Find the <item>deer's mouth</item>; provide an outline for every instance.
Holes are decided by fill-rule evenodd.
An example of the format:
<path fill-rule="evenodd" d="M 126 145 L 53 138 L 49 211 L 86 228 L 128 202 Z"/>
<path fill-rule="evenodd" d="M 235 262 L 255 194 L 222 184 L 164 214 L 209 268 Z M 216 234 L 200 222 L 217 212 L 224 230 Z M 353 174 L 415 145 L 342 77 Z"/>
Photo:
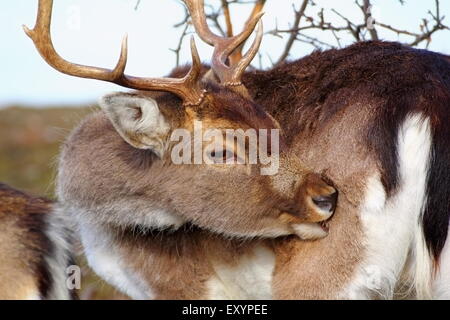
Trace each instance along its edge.
<path fill-rule="evenodd" d="M 295 235 L 297 235 L 300 239 L 305 240 L 315 240 L 324 238 L 329 235 L 331 216 L 329 219 L 321 221 L 313 222 L 306 222 L 291 224 Z"/>
<path fill-rule="evenodd" d="M 331 219 L 331 218 L 329 219 L 324 221 L 318 222 L 318 224 L 324 231 L 328 233 L 329 231 L 329 223 Z"/>

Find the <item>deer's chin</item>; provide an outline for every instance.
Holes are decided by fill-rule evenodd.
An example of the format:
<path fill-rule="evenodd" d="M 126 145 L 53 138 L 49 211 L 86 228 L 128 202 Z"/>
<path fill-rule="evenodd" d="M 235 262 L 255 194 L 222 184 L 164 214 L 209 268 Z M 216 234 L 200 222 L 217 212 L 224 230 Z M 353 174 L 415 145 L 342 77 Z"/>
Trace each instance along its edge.
<path fill-rule="evenodd" d="M 308 222 L 297 224 L 292 225 L 294 232 L 300 239 L 305 240 L 312 240 L 321 239 L 327 236 L 329 229 L 328 225 L 328 221 L 323 221 L 315 223 L 311 222 Z"/>

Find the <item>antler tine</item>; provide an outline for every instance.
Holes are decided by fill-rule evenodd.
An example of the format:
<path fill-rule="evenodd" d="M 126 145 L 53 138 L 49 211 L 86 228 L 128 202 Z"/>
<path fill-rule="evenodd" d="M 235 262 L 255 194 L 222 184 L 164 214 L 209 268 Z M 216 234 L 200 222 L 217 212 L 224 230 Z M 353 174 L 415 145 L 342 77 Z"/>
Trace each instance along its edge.
<path fill-rule="evenodd" d="M 53 0 L 39 0 L 38 13 L 35 26 L 32 30 L 23 25 L 25 33 L 31 38 L 40 54 L 49 65 L 61 72 L 73 76 L 100 80 L 114 83 L 131 89 L 165 91 L 173 93 L 183 99 L 185 105 L 196 105 L 201 103 L 204 95 L 204 91 L 200 86 L 200 77 L 201 65 L 199 56 L 193 38 L 191 41 L 191 47 L 193 62 L 191 69 L 185 77 L 180 79 L 176 78 L 143 78 L 124 75 L 127 59 L 127 37 L 125 36 L 122 42 L 120 58 L 113 70 L 98 67 L 88 66 L 72 63 L 62 58 L 55 50 L 52 41 L 50 31 L 51 20 L 52 14 Z"/>
<path fill-rule="evenodd" d="M 214 34 L 209 28 L 207 24 L 206 17 L 203 7 L 205 2 L 202 0 L 183 0 L 187 7 L 191 17 L 192 22 L 194 25 L 196 31 L 200 38 L 207 43 L 213 46 L 222 40 L 222 38 Z"/>
<path fill-rule="evenodd" d="M 233 86 L 234 85 L 241 85 L 241 78 L 247 68 L 256 55 L 259 49 L 263 36 L 263 26 L 262 21 L 259 21 L 257 25 L 257 31 L 255 39 L 248 51 L 245 54 L 232 68 L 228 68 L 224 63 L 221 57 L 214 57 L 212 62 L 213 68 L 217 70 L 221 70 L 222 74 L 226 74 L 229 82 L 224 84 Z"/>
<path fill-rule="evenodd" d="M 246 68 L 257 53 L 262 37 L 262 23 L 258 27 L 258 31 L 257 36 L 250 49 L 240 61 L 234 65 L 230 66 L 227 65 L 227 60 L 234 50 L 238 47 L 251 35 L 263 14 L 264 13 L 260 12 L 250 19 L 245 28 L 241 33 L 235 36 L 226 38 L 218 36 L 211 31 L 208 27 L 204 10 L 204 0 L 184 0 L 191 15 L 192 21 L 197 33 L 201 39 L 209 44 L 214 46 L 214 50 L 212 62 L 212 67 L 214 71 L 223 85 L 237 86 L 241 86 L 241 77 Z"/>
<path fill-rule="evenodd" d="M 181 79 L 182 83 L 186 84 L 186 88 L 191 88 L 192 91 L 195 91 L 196 96 L 193 96 L 191 100 L 185 102 L 185 106 L 192 106 L 199 105 L 203 100 L 206 90 L 202 89 L 199 84 L 200 83 L 200 79 L 202 68 L 201 61 L 195 42 L 194 36 L 192 36 L 190 42 L 192 60 L 192 64 L 190 69 L 184 78 Z"/>

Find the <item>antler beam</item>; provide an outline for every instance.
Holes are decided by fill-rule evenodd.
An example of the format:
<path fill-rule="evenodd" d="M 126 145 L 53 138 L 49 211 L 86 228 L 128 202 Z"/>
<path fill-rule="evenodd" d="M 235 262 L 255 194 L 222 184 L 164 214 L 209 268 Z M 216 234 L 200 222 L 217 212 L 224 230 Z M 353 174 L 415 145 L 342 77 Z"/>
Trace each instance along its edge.
<path fill-rule="evenodd" d="M 113 70 L 102 68 L 77 64 L 69 62 L 61 57 L 54 48 L 51 37 L 50 30 L 53 2 L 53 0 L 39 0 L 38 14 L 34 29 L 30 29 L 24 26 L 24 30 L 28 36 L 32 39 L 39 53 L 48 64 L 60 72 L 73 76 L 100 80 L 114 83 L 124 87 L 140 90 L 151 90 L 171 92 L 182 98 L 186 106 L 199 104 L 203 101 L 204 92 L 200 84 L 201 62 L 193 39 L 191 39 L 192 65 L 191 69 L 185 77 L 180 79 L 176 78 L 145 78 L 129 76 L 124 74 L 127 61 L 127 37 L 125 36 L 122 42 L 121 53 L 118 62 Z"/>
<path fill-rule="evenodd" d="M 212 68 L 214 72 L 219 78 L 223 85 L 235 87 L 241 93 L 248 95 L 247 91 L 241 81 L 241 77 L 255 56 L 259 48 L 263 34 L 262 23 L 260 19 L 264 13 L 258 11 L 248 22 L 244 30 L 238 35 L 230 37 L 222 37 L 215 34 L 211 31 L 207 23 L 204 8 L 204 0 L 184 0 L 192 18 L 192 22 L 199 37 L 204 41 L 214 47 L 214 51 L 212 61 Z M 251 34 L 255 28 L 258 24 L 257 31 L 255 40 L 246 54 L 238 61 L 231 65 L 227 65 L 228 60 L 233 51 L 241 45 Z"/>

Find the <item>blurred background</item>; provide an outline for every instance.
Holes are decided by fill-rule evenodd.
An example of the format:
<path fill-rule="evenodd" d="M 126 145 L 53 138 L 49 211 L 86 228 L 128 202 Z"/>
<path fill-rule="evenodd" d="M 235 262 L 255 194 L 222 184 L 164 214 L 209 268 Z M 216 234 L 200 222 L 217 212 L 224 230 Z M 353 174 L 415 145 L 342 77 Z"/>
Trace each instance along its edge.
<path fill-rule="evenodd" d="M 3 45 L 0 53 L 0 181 L 33 194 L 54 198 L 54 178 L 59 146 L 74 126 L 89 113 L 95 111 L 97 99 L 108 92 L 124 89 L 108 83 L 69 77 L 54 70 L 46 64 L 22 29 L 22 23 L 33 28 L 37 9 L 38 0 L 1 1 L 0 8 L 0 27 Z M 444 0 L 277 0 L 204 0 L 210 26 L 219 34 L 231 34 L 240 32 L 252 12 L 262 10 L 265 34 L 260 52 L 253 62 L 255 68 L 269 68 L 286 60 L 297 59 L 317 50 L 343 47 L 357 41 L 381 39 L 400 42 L 450 55 L 450 21 L 445 16 L 450 13 L 450 1 Z M 126 73 L 138 76 L 163 76 L 177 65 L 190 63 L 189 42 L 192 29 L 182 1 L 173 0 L 54 0 L 52 35 L 55 47 L 62 57 L 72 62 L 110 68 L 117 62 L 122 36 L 128 34 L 129 52 Z M 83 267 L 83 281 L 81 295 L 82 299 L 126 298 L 92 275 L 81 256 L 79 262 Z M 213 50 L 196 38 L 201 58 L 207 63 Z"/>

